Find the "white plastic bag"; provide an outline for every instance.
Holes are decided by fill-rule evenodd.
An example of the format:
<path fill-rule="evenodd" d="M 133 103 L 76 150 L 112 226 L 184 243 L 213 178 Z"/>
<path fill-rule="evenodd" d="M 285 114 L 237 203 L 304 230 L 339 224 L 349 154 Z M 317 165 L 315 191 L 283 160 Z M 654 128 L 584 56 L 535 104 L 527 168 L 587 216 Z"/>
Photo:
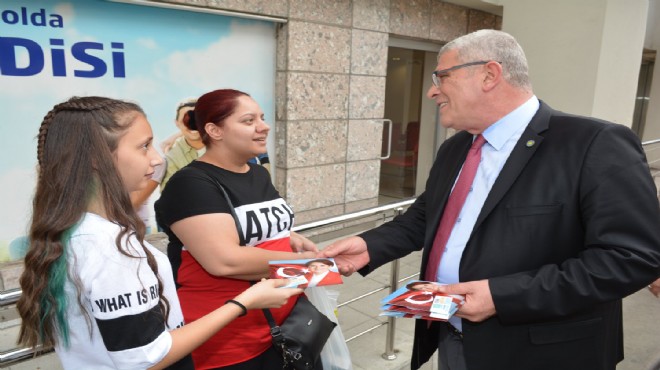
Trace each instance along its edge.
<path fill-rule="evenodd" d="M 331 320 L 338 325 L 333 331 L 327 341 L 321 353 L 321 357 L 324 370 L 352 370 L 352 363 L 349 350 L 337 319 L 337 300 L 339 295 L 339 291 L 330 290 L 323 287 L 313 287 L 305 290 L 305 294 L 312 303 L 316 306 L 318 310 L 326 315 Z"/>

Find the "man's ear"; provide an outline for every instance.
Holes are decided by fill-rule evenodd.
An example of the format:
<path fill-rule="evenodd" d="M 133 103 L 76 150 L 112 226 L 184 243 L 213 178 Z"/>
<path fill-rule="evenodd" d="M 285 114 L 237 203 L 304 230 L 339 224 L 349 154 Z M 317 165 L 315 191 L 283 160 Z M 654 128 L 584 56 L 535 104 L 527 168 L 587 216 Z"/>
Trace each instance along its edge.
<path fill-rule="evenodd" d="M 223 140 L 224 132 L 224 130 L 219 126 L 214 123 L 210 122 L 208 122 L 204 125 L 204 129 L 209 136 L 212 140 L 217 141 Z"/>
<path fill-rule="evenodd" d="M 486 72 L 484 76 L 482 84 L 484 91 L 489 91 L 496 87 L 503 79 L 503 72 L 502 67 L 500 63 L 493 61 L 489 61 L 484 67 Z"/>

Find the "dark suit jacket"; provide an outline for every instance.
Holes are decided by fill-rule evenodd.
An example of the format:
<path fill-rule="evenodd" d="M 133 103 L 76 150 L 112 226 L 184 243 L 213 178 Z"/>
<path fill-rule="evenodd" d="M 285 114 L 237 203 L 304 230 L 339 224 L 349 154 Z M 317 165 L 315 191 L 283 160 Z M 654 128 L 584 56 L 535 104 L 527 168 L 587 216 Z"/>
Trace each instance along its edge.
<path fill-rule="evenodd" d="M 543 103 L 516 145 L 487 197 L 462 256 L 459 273 L 461 282 L 488 279 L 497 315 L 479 324 L 463 320 L 465 358 L 469 370 L 613 369 L 623 357 L 621 299 L 660 277 L 660 211 L 655 187 L 638 138 L 625 126 L 559 112 Z M 426 190 L 406 212 L 391 222 L 361 235 L 367 243 L 371 263 L 359 272 L 365 274 L 385 263 L 423 248 L 421 272 L 423 277 L 433 238 L 450 191 L 472 141 L 472 135 L 461 131 L 445 142 L 440 148 L 426 184 Z M 425 321 L 417 320 L 411 369 L 416 369 L 432 356 L 438 345 L 438 322 L 429 327 Z"/>

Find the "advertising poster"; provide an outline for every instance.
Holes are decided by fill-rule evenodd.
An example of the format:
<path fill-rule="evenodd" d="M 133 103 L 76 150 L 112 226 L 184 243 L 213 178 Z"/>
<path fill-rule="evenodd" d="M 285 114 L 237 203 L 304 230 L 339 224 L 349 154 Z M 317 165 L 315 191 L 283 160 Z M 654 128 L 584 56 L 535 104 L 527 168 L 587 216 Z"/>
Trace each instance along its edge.
<path fill-rule="evenodd" d="M 100 0 L 1 0 L 0 7 L 0 185 L 0 262 L 20 258 L 17 254 L 28 228 L 36 173 L 36 137 L 41 120 L 54 105 L 73 96 L 98 95 L 137 102 L 144 109 L 151 124 L 157 142 L 178 131 L 173 122 L 178 101 L 220 88 L 233 88 L 247 92 L 261 105 L 271 126 L 269 154 L 273 156 L 275 55 L 275 23 L 182 10 L 151 7 Z"/>

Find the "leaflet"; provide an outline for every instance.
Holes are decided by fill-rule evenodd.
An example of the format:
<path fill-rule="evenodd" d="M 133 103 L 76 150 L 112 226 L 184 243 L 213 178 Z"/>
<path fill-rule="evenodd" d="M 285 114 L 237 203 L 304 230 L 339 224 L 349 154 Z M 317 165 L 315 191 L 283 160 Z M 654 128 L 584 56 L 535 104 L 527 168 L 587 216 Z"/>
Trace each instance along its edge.
<path fill-rule="evenodd" d="M 464 304 L 466 298 L 462 295 L 449 295 L 442 293 L 436 291 L 436 287 L 442 285 L 434 282 L 414 280 L 382 299 L 381 316 L 389 316 L 431 320 L 446 321 Z"/>
<path fill-rule="evenodd" d="M 288 283 L 285 287 L 296 287 L 303 288 L 319 286 L 342 284 L 342 278 L 339 272 L 336 264 L 333 258 L 318 258 L 316 259 L 282 260 L 277 260 L 269 261 L 270 273 L 270 278 L 287 279 Z"/>

